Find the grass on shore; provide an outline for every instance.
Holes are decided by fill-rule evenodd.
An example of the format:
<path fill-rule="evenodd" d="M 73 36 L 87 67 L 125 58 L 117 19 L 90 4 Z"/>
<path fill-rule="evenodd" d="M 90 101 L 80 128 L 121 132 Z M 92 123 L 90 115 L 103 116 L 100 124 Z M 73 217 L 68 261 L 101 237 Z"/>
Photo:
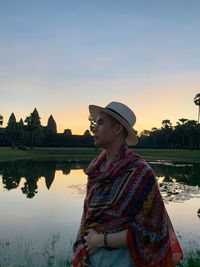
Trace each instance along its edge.
<path fill-rule="evenodd" d="M 71 148 L 67 147 L 49 148 L 45 148 L 37 147 L 32 150 L 29 148 L 22 150 L 16 148 L 12 149 L 8 147 L 0 147 L 0 162 L 5 161 L 11 161 L 23 159 L 42 160 L 61 160 L 66 161 L 70 160 L 89 161 L 96 155 L 100 153 L 101 149 L 91 148 Z M 200 150 L 164 149 L 132 149 L 135 153 L 139 154 L 147 160 L 169 160 L 177 162 L 192 163 L 200 163 Z"/>
<path fill-rule="evenodd" d="M 140 154 L 141 155 L 147 160 L 168 160 L 176 162 L 191 163 L 200 163 L 200 150 L 196 150 L 176 149 L 134 149 L 133 151 Z"/>
<path fill-rule="evenodd" d="M 184 259 L 185 260 L 183 260 L 176 266 L 179 267 L 200 267 L 200 250 L 197 250 L 194 252 L 187 253 L 187 254 Z"/>
<path fill-rule="evenodd" d="M 72 160 L 88 161 L 90 160 L 97 154 L 100 152 L 95 150 L 94 148 L 58 148 L 60 147 L 56 148 L 37 147 L 32 150 L 29 148 L 24 149 L 26 150 L 17 149 L 17 148 L 13 149 L 8 147 L 0 147 L 0 162 L 4 161 L 25 160 L 67 160 L 65 161 Z"/>

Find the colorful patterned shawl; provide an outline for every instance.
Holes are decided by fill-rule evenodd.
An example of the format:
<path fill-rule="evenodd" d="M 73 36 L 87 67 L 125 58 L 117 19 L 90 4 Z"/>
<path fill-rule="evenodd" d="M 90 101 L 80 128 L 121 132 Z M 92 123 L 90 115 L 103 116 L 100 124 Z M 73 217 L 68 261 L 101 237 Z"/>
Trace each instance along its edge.
<path fill-rule="evenodd" d="M 93 228 L 99 233 L 112 233 L 128 229 L 127 236 L 127 241 L 129 253 L 137 267 L 174 267 L 182 258 L 183 254 L 162 200 L 155 176 L 150 166 L 140 157 L 128 150 L 127 146 L 122 146 L 119 152 L 118 158 L 115 159 L 106 171 L 102 170 L 102 166 L 105 162 L 105 152 L 103 152 L 91 162 L 86 171 L 88 176 L 87 191 L 80 228 L 74 246 L 74 250 L 73 267 L 81 267 L 81 259 L 86 259 L 88 255 L 85 248 L 83 236 L 87 228 Z"/>

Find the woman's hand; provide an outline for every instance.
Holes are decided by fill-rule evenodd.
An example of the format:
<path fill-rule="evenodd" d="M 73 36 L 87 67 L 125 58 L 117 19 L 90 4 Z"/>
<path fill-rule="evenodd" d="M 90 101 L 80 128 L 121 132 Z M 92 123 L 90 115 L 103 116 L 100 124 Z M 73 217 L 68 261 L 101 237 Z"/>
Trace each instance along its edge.
<path fill-rule="evenodd" d="M 92 266 L 88 264 L 84 261 L 86 260 L 81 260 L 81 267 L 90 267 Z"/>
<path fill-rule="evenodd" d="M 101 247 L 103 247 L 104 243 L 104 239 L 103 234 L 98 234 L 97 231 L 92 228 L 89 228 L 91 229 L 86 230 L 86 236 L 85 234 L 84 238 L 86 242 L 86 248 L 90 255 L 91 254 L 95 252 Z"/>

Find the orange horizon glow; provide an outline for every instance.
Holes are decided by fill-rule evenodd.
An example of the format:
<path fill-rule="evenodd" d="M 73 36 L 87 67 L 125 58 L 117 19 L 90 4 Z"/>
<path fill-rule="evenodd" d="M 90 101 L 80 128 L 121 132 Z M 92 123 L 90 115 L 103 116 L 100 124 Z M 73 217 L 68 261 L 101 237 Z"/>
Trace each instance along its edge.
<path fill-rule="evenodd" d="M 37 104 L 33 105 L 29 108 L 22 105 L 20 108 L 15 107 L 12 111 L 8 106 L 6 110 L 1 110 L 0 113 L 3 117 L 3 123 L 2 127 L 6 127 L 10 116 L 13 111 L 18 122 L 22 118 L 24 120 L 35 108 L 37 109 L 43 126 L 47 126 L 48 118 L 52 115 L 56 123 L 58 133 L 63 133 L 65 129 L 71 129 L 73 135 L 83 135 L 86 130 L 89 130 L 90 124 L 88 117 L 89 116 L 88 105 L 93 103 L 103 107 L 112 101 L 118 101 L 127 104 L 136 114 L 137 120 L 134 128 L 139 134 L 144 130 L 150 130 L 155 127 L 160 129 L 162 126 L 162 121 L 168 119 L 169 119 L 174 127 L 179 120 L 179 119 L 184 118 L 191 120 L 197 120 L 198 111 L 198 107 L 194 104 L 193 100 L 198 91 L 199 90 L 190 90 L 190 88 L 198 88 L 198 81 L 189 84 L 187 83 L 176 84 L 172 85 L 170 84 L 160 87 L 158 83 L 156 87 L 152 85 L 148 88 L 141 88 L 145 92 L 139 91 L 133 92 L 129 91 L 126 95 L 116 96 L 111 99 L 105 96 L 104 96 L 102 101 L 86 100 L 80 104 L 62 105 L 62 103 L 55 104 L 56 108 Z M 131 81 L 128 85 L 129 89 L 133 86 Z"/>
<path fill-rule="evenodd" d="M 162 120 L 169 119 L 174 127 L 179 120 L 179 119 L 184 118 L 191 120 L 198 120 L 195 117 L 195 114 L 197 118 L 197 109 L 193 110 L 193 114 L 189 116 L 178 116 L 177 114 L 173 116 L 168 116 L 168 117 L 161 114 L 162 111 L 160 109 L 160 113 L 156 114 L 157 115 L 149 113 L 143 109 L 143 111 L 138 111 L 138 118 L 136 124 L 134 128 L 138 133 L 138 134 L 142 132 L 144 130 L 150 130 L 155 127 L 159 129 L 160 128 L 162 127 Z M 84 115 L 83 112 L 81 117 L 79 113 L 73 114 L 73 118 L 68 116 L 57 114 L 55 116 L 52 114 L 57 126 L 57 133 L 63 133 L 65 129 L 69 129 L 71 130 L 73 135 L 83 135 L 86 130 L 89 130 L 90 126 L 90 123 L 88 119 L 88 114 L 86 111 Z M 51 114 L 45 116 L 41 116 L 40 113 L 39 114 L 41 118 L 41 125 L 46 127 L 48 119 Z M 8 119 L 11 114 L 8 116 L 3 116 L 4 118 L 3 125 L 0 127 L 6 127 L 7 125 Z M 19 121 L 21 117 L 17 116 L 15 112 L 14 112 L 17 121 Z M 23 121 L 26 119 L 22 117 Z"/>

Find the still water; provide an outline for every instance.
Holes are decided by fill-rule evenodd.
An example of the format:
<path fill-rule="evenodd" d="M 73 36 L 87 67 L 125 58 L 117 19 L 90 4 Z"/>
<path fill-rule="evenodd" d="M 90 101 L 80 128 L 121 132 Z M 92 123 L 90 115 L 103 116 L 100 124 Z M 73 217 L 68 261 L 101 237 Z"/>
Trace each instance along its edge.
<path fill-rule="evenodd" d="M 84 170 L 88 165 L 77 162 L 48 162 L 26 161 L 18 161 L 16 162 L 10 162 L 0 163 L 0 266 L 37 267 L 55 266 L 57 267 L 66 266 L 67 261 L 70 257 L 73 241 L 76 235 L 80 220 L 87 179 Z M 170 162 L 157 161 L 155 162 L 149 162 L 156 174 L 160 188 L 165 204 L 183 248 L 186 252 L 200 247 L 200 218 L 197 213 L 200 208 L 200 165 L 186 164 L 177 164 Z"/>

